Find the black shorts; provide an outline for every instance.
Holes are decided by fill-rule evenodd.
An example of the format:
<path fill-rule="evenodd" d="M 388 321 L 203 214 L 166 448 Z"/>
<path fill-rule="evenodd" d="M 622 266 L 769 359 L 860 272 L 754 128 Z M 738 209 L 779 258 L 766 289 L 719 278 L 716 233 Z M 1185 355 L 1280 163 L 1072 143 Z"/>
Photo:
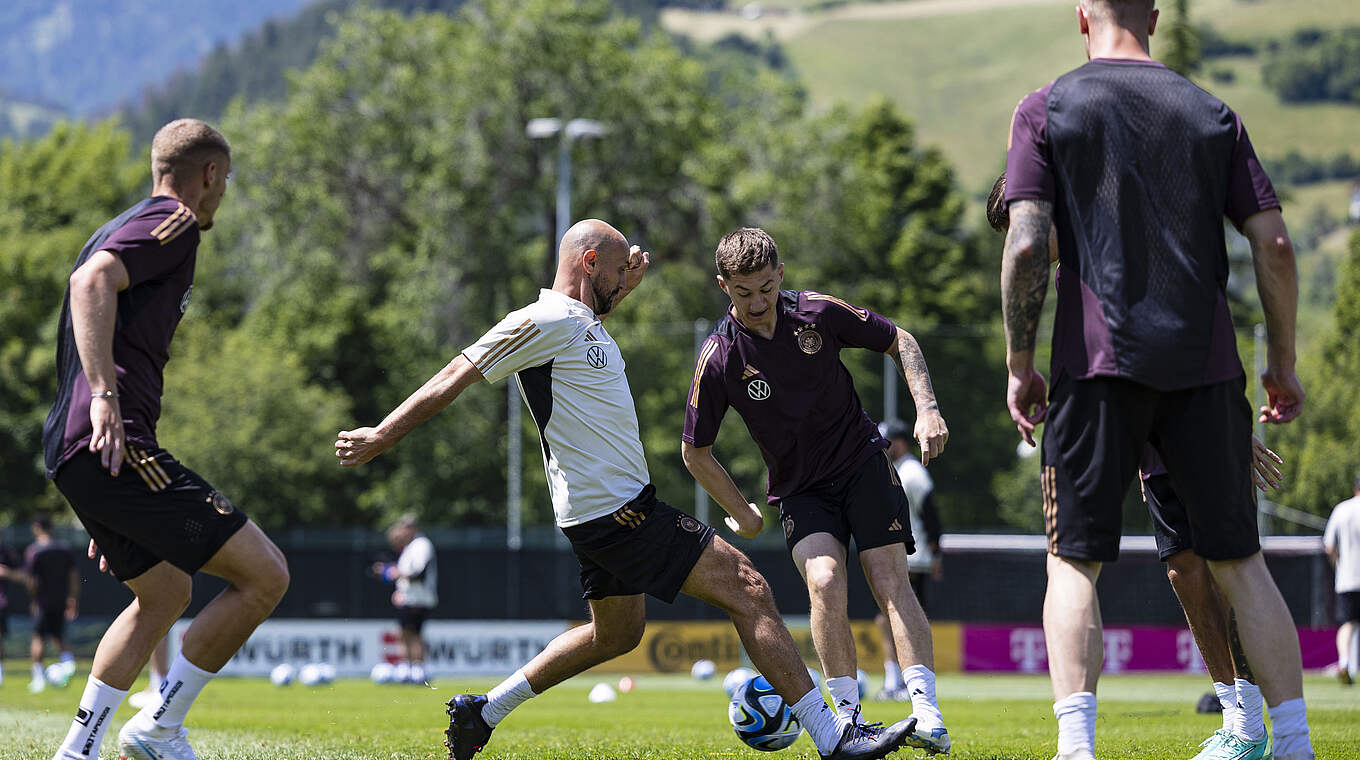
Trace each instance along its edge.
<path fill-rule="evenodd" d="M 1171 556 L 1180 552 L 1193 549 L 1190 539 L 1190 528 L 1187 514 L 1183 505 L 1173 489 L 1169 476 L 1165 474 L 1157 474 L 1142 480 L 1142 494 L 1153 524 L 1153 531 L 1158 551 L 1159 560 L 1165 561 Z"/>
<path fill-rule="evenodd" d="M 823 481 L 779 501 L 780 517 L 789 551 L 802 539 L 814 533 L 828 533 L 848 548 L 852 536 L 858 552 L 897 543 L 904 544 L 908 555 L 915 551 L 914 540 L 910 530 L 908 498 L 885 451 L 873 455 L 841 478 Z"/>
<path fill-rule="evenodd" d="M 66 628 L 65 605 L 39 608 L 34 623 L 33 632 L 35 636 L 48 637 L 64 641 Z"/>
<path fill-rule="evenodd" d="M 1137 472 L 1145 443 L 1154 446 L 1166 466 L 1172 488 L 1184 506 L 1190 547 L 1209 561 L 1245 558 L 1260 551 L 1251 473 L 1251 409 L 1244 395 L 1245 377 L 1206 386 L 1164 392 L 1121 378 L 1100 377 L 1080 381 L 1062 375 L 1052 387 L 1042 446 L 1042 483 L 1045 524 L 1049 551 L 1059 556 L 1086 561 L 1115 561 L 1118 556 L 1123 498 Z"/>
<path fill-rule="evenodd" d="M 181 465 L 163 448 L 144 450 L 129 443 L 127 458 L 115 479 L 101 466 L 98 455 L 83 450 L 61 466 L 54 480 L 120 581 L 137 577 L 163 560 L 191 575 L 197 572 L 247 521 L 247 516 L 197 474 Z"/>
<path fill-rule="evenodd" d="M 402 630 L 419 635 L 432 610 L 427 607 L 398 607 L 397 622 Z"/>
<path fill-rule="evenodd" d="M 657 499 L 654 485 L 648 484 L 636 498 L 613 513 L 573 526 L 562 528 L 578 558 L 584 599 L 590 600 L 647 593 L 668 603 L 673 602 L 702 554 L 715 535 L 713 528 Z"/>
<path fill-rule="evenodd" d="M 1341 624 L 1349 622 L 1360 622 L 1360 591 L 1337 593 L 1336 611 L 1337 623 Z"/>

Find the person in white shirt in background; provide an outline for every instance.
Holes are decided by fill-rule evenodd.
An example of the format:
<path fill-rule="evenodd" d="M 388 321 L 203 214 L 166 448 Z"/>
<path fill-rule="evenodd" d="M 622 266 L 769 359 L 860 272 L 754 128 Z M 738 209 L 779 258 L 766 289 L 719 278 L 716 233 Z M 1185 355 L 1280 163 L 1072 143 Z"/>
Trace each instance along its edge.
<path fill-rule="evenodd" d="M 912 452 L 914 443 L 911 427 L 901 420 L 893 419 L 879 423 L 879 434 L 890 443 L 887 452 L 910 503 L 909 520 L 917 551 L 908 556 L 909 583 L 923 609 L 927 606 L 926 587 L 929 580 L 939 580 L 942 576 L 942 555 L 940 550 L 941 522 L 933 497 L 934 483 L 926 468 Z M 875 616 L 875 624 L 880 633 L 884 654 L 884 686 L 874 697 L 879 700 L 909 700 L 887 619 L 880 613 Z"/>
<path fill-rule="evenodd" d="M 415 515 L 405 515 L 387 531 L 389 545 L 400 554 L 395 563 L 378 563 L 373 570 L 383 579 L 396 584 L 391 601 L 397 609 L 397 618 L 401 634 L 402 659 L 396 668 L 396 680 L 411 683 L 421 684 L 427 681 L 424 666 L 427 647 L 422 637 L 422 627 L 437 604 L 437 569 L 434 546 L 430 540 L 420 532 Z"/>
<path fill-rule="evenodd" d="M 1337 619 L 1340 624 L 1337 640 L 1338 659 L 1338 678 L 1347 686 L 1352 685 L 1360 673 L 1360 582 L 1360 473 L 1353 482 L 1353 497 L 1338 504 L 1334 509 L 1325 528 L 1324 545 L 1327 556 L 1335 568 L 1335 589 L 1337 596 Z"/>

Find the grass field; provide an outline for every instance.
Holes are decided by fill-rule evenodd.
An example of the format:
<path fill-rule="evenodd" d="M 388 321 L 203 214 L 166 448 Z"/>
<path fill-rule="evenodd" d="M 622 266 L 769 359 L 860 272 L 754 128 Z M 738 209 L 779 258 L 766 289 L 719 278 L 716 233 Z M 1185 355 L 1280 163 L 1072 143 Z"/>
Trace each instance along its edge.
<path fill-rule="evenodd" d="M 443 701 L 459 691 L 484 691 L 494 679 L 436 682 L 433 687 L 377 686 L 362 680 L 342 680 L 326 688 L 274 687 L 264 680 L 222 679 L 206 689 L 190 716 L 190 738 L 203 760 L 403 759 L 442 758 Z M 806 736 L 778 755 L 763 755 L 740 744 L 728 726 L 719 681 L 697 682 L 687 676 L 642 676 L 635 690 L 610 703 L 590 704 L 585 694 L 598 679 L 583 675 L 526 704 L 500 727 L 480 758 L 564 759 L 569 758 L 817 758 L 816 750 Z M 944 676 L 939 685 L 943 709 L 954 739 L 954 757 L 969 760 L 1040 760 L 1052 756 L 1056 733 L 1047 678 L 1020 676 Z M 1178 676 L 1108 676 L 1101 684 L 1101 716 L 1098 726 L 1099 757 L 1127 760 L 1193 757 L 1197 744 L 1221 724 L 1219 716 L 1197 715 L 1192 706 L 1208 685 L 1204 677 Z M 51 689 L 35 697 L 28 695 L 24 668 L 11 668 L 0 695 L 0 760 L 36 760 L 48 758 L 68 726 L 83 678 L 66 690 Z M 1314 677 L 1306 685 L 1316 756 L 1330 760 L 1360 760 L 1360 689 L 1344 690 L 1332 680 Z M 905 705 L 867 702 L 864 711 L 871 720 L 891 721 L 906 715 Z M 112 735 L 132 711 L 124 705 L 104 746 L 104 757 L 116 757 Z M 909 759 L 914 754 L 903 750 L 892 757 Z"/>

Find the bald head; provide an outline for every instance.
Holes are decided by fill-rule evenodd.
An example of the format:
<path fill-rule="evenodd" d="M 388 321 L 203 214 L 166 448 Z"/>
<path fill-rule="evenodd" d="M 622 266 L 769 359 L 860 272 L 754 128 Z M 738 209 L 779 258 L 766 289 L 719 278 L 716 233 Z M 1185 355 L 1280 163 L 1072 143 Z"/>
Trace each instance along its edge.
<path fill-rule="evenodd" d="M 628 249 L 627 240 L 618 230 L 604 221 L 596 219 L 588 219 L 575 223 L 563 237 L 558 250 L 559 264 L 579 263 L 582 255 L 589 251 L 595 251 L 599 254 L 620 254 L 626 257 Z"/>

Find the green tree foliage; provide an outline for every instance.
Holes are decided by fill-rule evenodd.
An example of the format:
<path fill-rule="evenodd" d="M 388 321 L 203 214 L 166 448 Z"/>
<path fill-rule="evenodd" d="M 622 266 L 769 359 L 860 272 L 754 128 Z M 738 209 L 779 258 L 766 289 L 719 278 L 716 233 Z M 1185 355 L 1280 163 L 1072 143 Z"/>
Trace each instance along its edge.
<path fill-rule="evenodd" d="M 20 514 L 30 508 L 58 506 L 61 500 L 43 476 L 41 427 L 55 394 L 55 328 L 68 274 L 82 245 L 97 228 L 135 202 L 148 183 L 149 161 L 131 160 L 128 135 L 106 124 L 96 128 L 62 123 L 42 139 L 24 143 L 7 142 L 0 146 L 0 257 L 0 419 L 0 473 L 7 495 L 0 513 Z"/>
<path fill-rule="evenodd" d="M 1352 482 L 1360 468 L 1360 366 L 1360 230 L 1350 237 L 1349 253 L 1341 267 L 1333 313 L 1334 322 L 1319 351 L 1301 357 L 1299 372 L 1307 396 L 1303 414 L 1292 423 L 1269 431 L 1271 445 L 1286 455 L 1287 479 L 1283 492 L 1273 498 L 1289 506 L 1326 516 L 1335 504 L 1350 495 Z"/>
<path fill-rule="evenodd" d="M 1360 104 L 1360 26 L 1330 31 L 1306 30 L 1297 33 L 1293 39 L 1281 46 L 1265 65 L 1262 72 L 1264 81 L 1285 102 L 1335 101 Z"/>
<path fill-rule="evenodd" d="M 235 175 L 214 229 L 200 247 L 193 303 L 173 347 L 160 440 L 265 525 L 370 524 L 410 510 L 435 523 L 500 525 L 503 521 L 507 389 L 480 384 L 385 455 L 359 471 L 340 470 L 330 449 L 336 430 L 375 422 L 508 311 L 530 301 L 552 280 L 556 141 L 526 138 L 525 122 L 543 116 L 595 118 L 612 126 L 608 136 L 575 144 L 574 216 L 606 218 L 654 254 L 647 280 L 607 323 L 624 349 L 652 477 L 665 497 L 682 505 L 694 486 L 679 459 L 679 438 L 694 358 L 694 320 L 720 318 L 726 302 L 713 280 L 712 248 L 722 234 L 747 223 L 768 227 L 790 263 L 789 287 L 827 290 L 885 313 L 921 338 L 953 436 L 953 447 L 935 469 L 950 526 L 996 521 L 987 481 L 973 474 L 1011 440 L 1001 402 L 995 308 L 997 248 L 960 229 L 964 202 L 940 153 L 918 145 L 908 120 L 885 102 L 808 117 L 799 84 L 758 56 L 726 46 L 688 51 L 601 0 L 490 0 L 470 4 L 454 17 L 359 8 L 345 13 L 314 64 L 293 78 L 286 101 L 235 104 L 220 124 L 233 145 Z M 754 498 L 764 486 L 763 465 L 743 427 L 733 420 L 719 440 L 719 454 Z M 527 418 L 524 475 L 528 523 L 547 524 L 551 510 Z M 68 223 L 79 232 L 53 250 L 55 292 L 80 240 L 116 211 L 100 208 Z M 846 352 L 871 414 L 879 414 L 881 356 Z M 22 344 L 50 355 L 54 303 L 31 307 L 36 324 Z M 39 391 L 22 408 L 40 424 L 51 391 Z M 35 454 L 22 465 L 41 489 Z M 958 325 L 982 323 L 985 328 L 956 335 Z M 6 192 L 34 183 L 6 182 Z M 13 448 L 36 453 L 36 441 Z M 15 204 L 0 213 L 28 214 Z"/>
<path fill-rule="evenodd" d="M 1170 68 L 1180 74 L 1188 77 L 1198 71 L 1203 58 L 1200 29 L 1190 22 L 1190 0 L 1173 0 L 1171 4 L 1171 18 L 1163 34 L 1168 44 L 1165 52 L 1161 56 L 1163 62 Z"/>

